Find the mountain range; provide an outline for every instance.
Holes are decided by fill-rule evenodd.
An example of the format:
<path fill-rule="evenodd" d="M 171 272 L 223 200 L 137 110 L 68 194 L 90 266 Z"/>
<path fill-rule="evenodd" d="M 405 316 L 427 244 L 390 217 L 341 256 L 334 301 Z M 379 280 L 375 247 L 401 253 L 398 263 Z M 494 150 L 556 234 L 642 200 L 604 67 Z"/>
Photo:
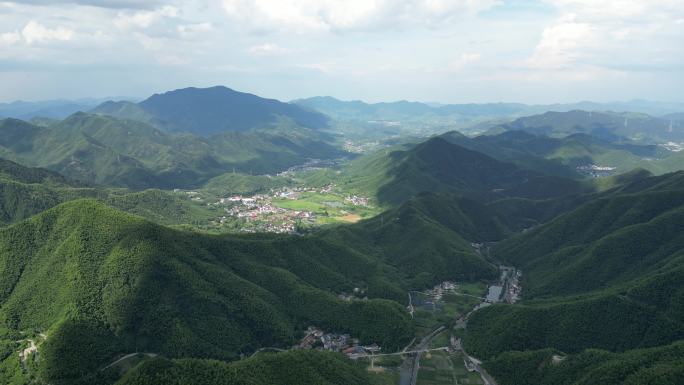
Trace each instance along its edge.
<path fill-rule="evenodd" d="M 567 112 L 546 112 L 542 114 L 519 118 L 509 123 L 490 129 L 495 132 L 502 130 L 520 130 L 539 135 L 543 135 L 560 138 L 579 133 L 589 134 L 600 139 L 616 142 L 655 144 L 684 141 L 684 124 L 680 121 L 669 119 L 657 118 L 644 114 L 629 112 L 618 113 L 612 112 L 600 112 L 576 110 Z"/>
<path fill-rule="evenodd" d="M 596 111 L 630 111 L 659 116 L 676 113 L 681 113 L 684 109 L 684 103 L 675 103 L 640 101 L 606 103 L 584 102 L 561 104 L 537 105 L 531 105 L 520 103 L 442 104 L 433 104 L 407 101 L 368 103 L 359 100 L 349 101 L 344 101 L 328 96 L 320 96 L 295 100 L 291 102 L 321 112 L 335 119 L 363 121 L 376 120 L 407 120 L 424 119 L 429 120 L 430 117 L 450 117 L 456 119 L 460 117 L 501 118 L 540 114 L 550 111 L 567 112 L 575 110 Z"/>
<path fill-rule="evenodd" d="M 91 183 L 134 188 L 160 187 L 169 188 L 195 186 L 223 173 L 234 171 L 257 174 L 274 173 L 302 163 L 311 158 L 327 158 L 343 156 L 344 152 L 310 134 L 306 129 L 293 129 L 286 133 L 227 132 L 208 138 L 187 134 L 171 134 L 139 121 L 119 119 L 103 115 L 77 113 L 48 127 L 37 126 L 20 120 L 8 119 L 0 121 L 0 157 L 20 162 L 27 165 L 48 168 L 71 178 Z"/>
<path fill-rule="evenodd" d="M 379 344 L 384 354 L 421 345 L 420 339 L 431 331 L 410 295 L 453 280 L 460 287 L 484 287 L 500 279 L 502 265 L 521 270 L 522 301 L 514 304 L 481 305 L 465 320 L 434 318 L 444 326 L 443 344 L 461 336 L 462 346 L 502 385 L 642 385 L 676 385 L 684 372 L 684 177 L 682 153 L 675 142 L 684 140 L 677 114 L 659 118 L 634 112 L 564 111 L 517 117 L 539 107 L 515 104 L 435 105 L 406 102 L 374 104 L 319 98 L 284 103 L 219 87 L 206 89 L 188 88 L 155 95 L 139 103 L 107 102 L 88 112 L 76 112 L 57 119 L 0 119 L 0 383 L 73 385 L 204 384 L 263 384 L 378 385 L 384 378 L 337 353 L 292 349 L 310 326 L 356 338 L 364 345 Z M 275 201 L 274 189 L 289 186 L 291 195 L 314 195 L 333 208 L 323 190 L 340 189 L 335 199 L 358 202 L 373 213 L 355 223 L 329 224 L 288 234 L 211 233 L 190 222 L 227 215 L 232 205 L 219 199 L 241 193 L 266 193 Z M 398 135 L 404 120 L 430 127 L 427 134 L 380 142 L 374 123 Z M 329 160 L 342 156 L 346 161 L 280 178 L 257 174 L 277 173 L 315 158 Z M 473 121 L 497 118 L 497 122 L 482 127 L 486 134 L 472 137 L 451 130 L 454 119 Z M 354 157 L 340 148 L 358 139 L 375 150 Z M 679 111 L 673 105 L 640 103 L 663 114 Z M 613 175 L 588 175 L 582 171 L 591 166 L 610 169 Z M 308 208 L 295 198 L 287 201 L 299 215 Z M 193 201 L 188 197 L 211 192 L 212 200 Z M 463 296 L 477 304 L 477 289 Z"/>

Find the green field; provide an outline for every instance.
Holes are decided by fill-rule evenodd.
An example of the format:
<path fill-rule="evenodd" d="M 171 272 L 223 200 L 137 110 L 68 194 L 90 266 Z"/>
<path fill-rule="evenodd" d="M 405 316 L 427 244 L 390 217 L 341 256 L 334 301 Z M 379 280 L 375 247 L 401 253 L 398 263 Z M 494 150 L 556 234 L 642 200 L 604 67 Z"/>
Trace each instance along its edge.
<path fill-rule="evenodd" d="M 423 356 L 417 382 L 418 385 L 451 385 L 474 384 L 484 384 L 477 373 L 468 371 L 465 367 L 461 353 L 450 353 L 438 351 Z"/>
<path fill-rule="evenodd" d="M 324 224 L 348 222 L 353 222 L 374 216 L 380 212 L 377 208 L 360 206 L 354 205 L 344 199 L 345 194 L 341 193 L 330 193 L 302 192 L 297 199 L 275 199 L 271 201 L 273 205 L 284 209 L 302 211 L 310 211 L 317 215 L 317 224 Z"/>
<path fill-rule="evenodd" d="M 385 371 L 383 372 L 374 372 L 369 374 L 370 382 L 373 385 L 395 385 L 399 383 L 399 371 Z"/>
<path fill-rule="evenodd" d="M 428 347 L 431 348 L 438 348 L 448 346 L 450 343 L 450 333 L 446 330 L 435 336 L 430 342 Z"/>
<path fill-rule="evenodd" d="M 485 295 L 487 286 L 485 283 L 479 282 L 473 283 L 460 283 L 457 291 L 460 293 L 483 297 Z"/>

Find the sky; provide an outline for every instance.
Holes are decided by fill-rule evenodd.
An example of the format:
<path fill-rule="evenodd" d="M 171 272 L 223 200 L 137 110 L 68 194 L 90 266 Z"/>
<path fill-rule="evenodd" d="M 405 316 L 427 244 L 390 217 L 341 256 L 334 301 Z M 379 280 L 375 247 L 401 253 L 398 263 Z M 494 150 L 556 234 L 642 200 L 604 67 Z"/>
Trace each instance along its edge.
<path fill-rule="evenodd" d="M 283 100 L 327 94 L 344 100 L 389 101 L 401 99 L 443 103 L 500 102 L 550 103 L 586 100 L 609 101 L 640 99 L 684 102 L 684 0 L 189 0 L 46 0 L 0 1 L 0 101 L 66 99 L 120 95 L 141 97 L 178 88 L 224 85 L 234 89 Z"/>

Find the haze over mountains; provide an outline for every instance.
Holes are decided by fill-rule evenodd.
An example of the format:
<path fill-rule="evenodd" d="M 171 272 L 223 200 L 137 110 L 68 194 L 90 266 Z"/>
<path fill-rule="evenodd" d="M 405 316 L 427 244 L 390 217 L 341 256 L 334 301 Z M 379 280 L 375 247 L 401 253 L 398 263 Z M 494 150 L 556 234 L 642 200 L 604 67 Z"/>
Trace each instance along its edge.
<path fill-rule="evenodd" d="M 395 384 L 416 374 L 418 384 L 441 384 L 436 375 L 482 383 L 481 376 L 467 372 L 474 365 L 502 385 L 545 384 L 676 384 L 684 370 L 684 240 L 681 229 L 684 218 L 684 131 L 676 105 L 652 103 L 606 105 L 528 106 L 519 104 L 433 105 L 406 102 L 371 104 L 315 98 L 286 103 L 220 87 L 182 89 L 154 95 L 139 103 L 108 101 L 83 111 L 31 120 L 8 118 L 0 120 L 0 347 L 0 382 L 16 384 L 363 384 Z M 506 292 L 484 303 L 488 285 Z M 514 286 L 521 300 L 506 303 Z M 457 287 L 426 297 L 436 287 Z M 466 135 L 453 128 L 473 123 Z M 253 231 L 254 222 L 273 233 Z M 379 351 L 391 356 L 367 358 Z M 520 281 L 507 273 L 520 270 Z M 281 224 L 287 215 L 293 227 Z"/>

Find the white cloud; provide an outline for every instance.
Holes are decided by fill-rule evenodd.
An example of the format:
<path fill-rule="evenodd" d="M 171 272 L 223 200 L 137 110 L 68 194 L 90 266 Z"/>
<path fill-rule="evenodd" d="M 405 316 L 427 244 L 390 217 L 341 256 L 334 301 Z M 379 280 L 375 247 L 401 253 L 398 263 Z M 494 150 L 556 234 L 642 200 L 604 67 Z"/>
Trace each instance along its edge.
<path fill-rule="evenodd" d="M 148 8 L 158 5 L 158 0 L 23 0 L 21 1 L 7 1 L 8 4 L 27 4 L 48 6 L 58 4 L 73 4 L 96 7 L 111 8 Z"/>
<path fill-rule="evenodd" d="M 263 44 L 257 45 L 249 47 L 248 51 L 251 55 L 258 56 L 278 56 L 290 53 L 291 51 L 276 44 L 270 43 L 265 43 Z"/>
<path fill-rule="evenodd" d="M 114 22 L 115 26 L 123 30 L 136 29 L 145 29 L 150 27 L 154 23 L 160 21 L 165 18 L 170 19 L 177 18 L 179 14 L 179 9 L 172 6 L 164 6 L 160 8 L 150 11 L 145 10 L 133 12 L 119 12 Z"/>
<path fill-rule="evenodd" d="M 227 15 L 237 22 L 259 31 L 281 31 L 286 30 L 298 32 L 338 31 L 386 27 L 426 26 L 460 17 L 472 16 L 497 4 L 498 0 L 222 0 L 223 8 Z"/>
<path fill-rule="evenodd" d="M 623 19 L 629 17 L 647 18 L 658 15 L 659 17 L 667 14 L 678 13 L 681 15 L 684 11 L 681 0 L 575 0 L 544 0 L 549 3 L 564 11 L 575 12 L 581 13 L 587 17 L 595 19 Z"/>
<path fill-rule="evenodd" d="M 31 20 L 19 31 L 0 33 L 0 43 L 4 45 L 14 45 L 22 42 L 30 45 L 36 43 L 42 43 L 50 41 L 67 41 L 72 39 L 75 33 L 70 28 L 62 27 L 50 28 L 34 20 Z"/>
<path fill-rule="evenodd" d="M 14 44 L 20 41 L 22 38 L 21 34 L 17 32 L 6 32 L 8 33 L 4 33 L 0 34 L 0 42 L 4 45 L 9 45 Z"/>
<path fill-rule="evenodd" d="M 32 20 L 23 28 L 21 33 L 25 41 L 29 44 L 36 42 L 41 42 L 53 40 L 64 41 L 70 40 L 74 35 L 74 31 L 70 29 L 62 27 L 58 27 L 53 29 L 47 27 L 37 22 Z"/>
<path fill-rule="evenodd" d="M 176 28 L 180 36 L 186 38 L 212 31 L 213 27 L 212 23 L 206 22 L 201 23 L 187 24 L 178 25 Z"/>
<path fill-rule="evenodd" d="M 454 71 L 460 71 L 473 64 L 478 63 L 481 59 L 481 54 L 474 52 L 466 52 L 468 53 L 463 53 L 455 60 L 449 65 L 449 70 Z"/>
<path fill-rule="evenodd" d="M 605 71 L 611 68 L 645 68 L 651 65 L 653 56 L 663 47 L 672 48 L 673 35 L 681 39 L 682 31 L 677 32 L 677 20 L 684 15 L 684 7 L 681 0 L 607 0 L 603 1 L 587 0 L 544 0 L 556 7 L 560 15 L 556 22 L 543 30 L 540 40 L 531 56 L 526 60 L 524 65 L 536 70 L 567 70 L 571 68 L 576 71 L 585 68 L 588 72 L 597 73 L 602 66 Z M 677 55 L 671 55 L 671 66 Z"/>
<path fill-rule="evenodd" d="M 574 14 L 569 17 L 565 17 L 557 23 L 550 27 L 544 29 L 541 39 L 528 63 L 532 68 L 549 69 L 557 69 L 566 68 L 575 64 L 583 55 L 581 49 L 596 44 L 594 31 L 591 25 L 574 21 Z"/>

